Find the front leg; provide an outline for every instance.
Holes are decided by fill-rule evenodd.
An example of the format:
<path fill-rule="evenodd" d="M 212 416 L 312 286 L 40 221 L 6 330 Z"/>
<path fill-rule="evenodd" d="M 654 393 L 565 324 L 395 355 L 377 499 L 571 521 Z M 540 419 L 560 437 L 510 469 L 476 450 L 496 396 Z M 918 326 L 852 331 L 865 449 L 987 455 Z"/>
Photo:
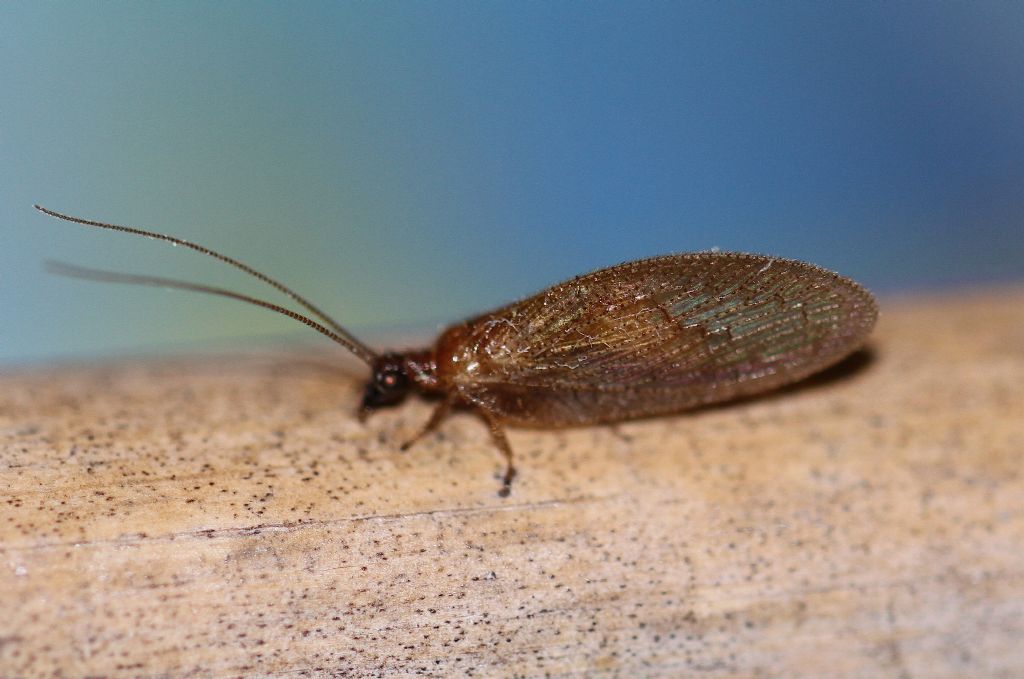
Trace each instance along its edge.
<path fill-rule="evenodd" d="M 414 436 L 401 444 L 400 448 L 403 452 L 408 450 L 411 446 L 428 434 L 435 430 L 449 413 L 457 398 L 455 395 L 446 395 L 442 401 L 438 404 L 425 426 Z"/>

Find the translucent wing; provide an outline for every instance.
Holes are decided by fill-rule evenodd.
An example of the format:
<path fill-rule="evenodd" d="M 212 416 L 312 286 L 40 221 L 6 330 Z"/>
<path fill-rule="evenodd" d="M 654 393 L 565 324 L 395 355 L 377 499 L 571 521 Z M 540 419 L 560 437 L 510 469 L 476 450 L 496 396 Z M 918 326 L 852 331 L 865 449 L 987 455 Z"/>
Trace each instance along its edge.
<path fill-rule="evenodd" d="M 731 253 L 696 253 L 652 258 L 596 271 L 553 287 L 537 295 L 471 321 L 472 346 L 480 368 L 462 392 L 470 400 L 510 420 L 536 424 L 559 424 L 617 420 L 678 410 L 767 390 L 809 375 L 843 358 L 863 343 L 878 314 L 872 296 L 855 282 L 810 264 L 771 257 Z"/>

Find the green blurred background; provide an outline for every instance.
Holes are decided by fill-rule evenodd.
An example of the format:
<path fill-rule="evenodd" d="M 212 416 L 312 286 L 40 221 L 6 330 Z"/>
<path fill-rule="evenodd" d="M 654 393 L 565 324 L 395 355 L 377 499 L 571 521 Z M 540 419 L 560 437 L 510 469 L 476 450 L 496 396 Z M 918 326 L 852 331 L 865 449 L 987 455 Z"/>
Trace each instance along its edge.
<path fill-rule="evenodd" d="M 0 4 L 0 302 L 3 312 L 0 359 L 4 363 L 187 349 L 311 335 L 295 323 L 246 305 L 179 292 L 98 284 L 47 276 L 40 266 L 47 259 L 219 284 L 276 299 L 273 292 L 212 261 L 162 244 L 58 223 L 31 210 L 34 201 L 68 213 L 173 233 L 223 250 L 292 285 L 360 332 L 433 327 L 517 298 L 577 273 L 645 255 L 720 247 L 806 259 L 855 277 L 881 293 L 1024 279 L 1024 4 L 1018 3 L 279 3 L 31 3 Z"/>

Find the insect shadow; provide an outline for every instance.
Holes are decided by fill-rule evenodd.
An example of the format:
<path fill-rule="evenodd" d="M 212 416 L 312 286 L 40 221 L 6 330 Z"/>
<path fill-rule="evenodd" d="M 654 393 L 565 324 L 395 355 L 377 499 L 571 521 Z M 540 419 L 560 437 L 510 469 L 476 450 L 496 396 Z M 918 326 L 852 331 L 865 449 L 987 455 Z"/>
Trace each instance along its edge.
<path fill-rule="evenodd" d="M 697 406 L 679 415 L 682 417 L 695 415 L 704 412 L 712 412 L 722 409 L 733 409 L 746 404 L 772 400 L 807 391 L 812 392 L 817 389 L 849 379 L 855 375 L 869 369 L 878 359 L 877 351 L 869 345 L 857 350 L 834 365 L 800 381 L 768 391 L 739 397 L 726 401 Z M 630 440 L 632 439 L 617 428 L 618 423 L 610 423 L 618 437 Z M 653 419 L 661 416 L 652 416 L 638 420 Z"/>

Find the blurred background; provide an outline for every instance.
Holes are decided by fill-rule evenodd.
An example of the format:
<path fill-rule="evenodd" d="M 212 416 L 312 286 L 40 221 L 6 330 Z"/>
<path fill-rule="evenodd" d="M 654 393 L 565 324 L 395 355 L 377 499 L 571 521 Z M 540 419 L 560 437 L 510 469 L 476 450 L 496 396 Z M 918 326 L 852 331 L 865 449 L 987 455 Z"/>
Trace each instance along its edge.
<path fill-rule="evenodd" d="M 33 202 L 76 215 L 169 232 L 224 251 L 293 286 L 357 331 L 373 337 L 400 328 L 432 328 L 529 294 L 577 273 L 647 255 L 714 248 L 759 252 L 808 260 L 852 276 L 882 295 L 1024 280 L 1024 4 L 1018 3 L 347 3 L 184 2 L 162 3 L 3 3 L 0 7 L 0 299 L 0 364 L 242 345 L 313 335 L 296 323 L 240 303 L 181 292 L 83 282 L 45 274 L 46 259 L 223 285 L 280 301 L 273 291 L 207 258 L 155 242 L 61 223 L 33 212 Z"/>

